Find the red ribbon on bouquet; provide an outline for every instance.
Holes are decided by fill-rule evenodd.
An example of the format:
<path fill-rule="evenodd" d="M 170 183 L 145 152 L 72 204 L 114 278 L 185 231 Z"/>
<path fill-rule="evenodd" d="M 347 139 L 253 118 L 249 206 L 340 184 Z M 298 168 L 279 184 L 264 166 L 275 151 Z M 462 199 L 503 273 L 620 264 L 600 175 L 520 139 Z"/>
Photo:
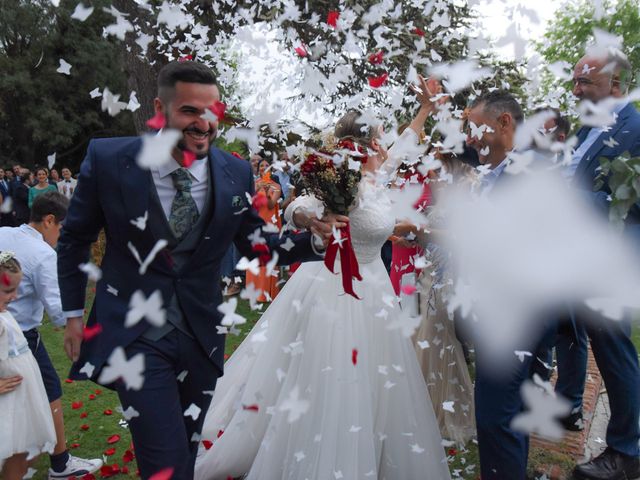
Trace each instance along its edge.
<path fill-rule="evenodd" d="M 324 262 L 327 267 L 332 273 L 336 273 L 334 270 L 335 266 L 335 262 L 338 251 L 340 252 L 340 260 L 342 276 L 342 282 L 344 291 L 357 299 L 359 299 L 353 289 L 353 279 L 362 280 L 359 270 L 359 266 L 352 245 L 349 225 L 339 228 L 340 239 L 332 241 L 327 248 L 325 255 Z"/>

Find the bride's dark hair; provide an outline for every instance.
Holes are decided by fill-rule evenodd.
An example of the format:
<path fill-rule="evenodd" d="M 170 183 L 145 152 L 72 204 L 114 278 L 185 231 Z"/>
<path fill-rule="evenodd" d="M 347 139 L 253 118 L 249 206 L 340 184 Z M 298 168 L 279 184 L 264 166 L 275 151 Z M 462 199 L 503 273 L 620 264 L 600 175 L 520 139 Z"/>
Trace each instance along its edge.
<path fill-rule="evenodd" d="M 338 121 L 334 130 L 334 135 L 338 140 L 349 139 L 364 146 L 368 146 L 374 138 L 378 138 L 378 126 L 364 123 L 358 121 L 363 114 L 357 110 L 350 110 Z"/>

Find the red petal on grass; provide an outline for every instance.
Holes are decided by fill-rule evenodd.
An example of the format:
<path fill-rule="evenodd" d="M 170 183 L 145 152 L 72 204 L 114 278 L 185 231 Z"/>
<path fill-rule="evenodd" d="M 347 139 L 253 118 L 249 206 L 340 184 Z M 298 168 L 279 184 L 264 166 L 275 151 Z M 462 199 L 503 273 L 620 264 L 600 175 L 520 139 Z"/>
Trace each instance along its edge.
<path fill-rule="evenodd" d="M 89 397 L 90 400 L 95 400 L 96 396 L 95 394 L 90 394 Z"/>
<path fill-rule="evenodd" d="M 425 32 L 421 29 L 417 27 L 413 29 L 412 32 L 413 33 L 419 36 L 425 36 Z"/>
<path fill-rule="evenodd" d="M 80 428 L 85 431 L 86 431 L 90 428 L 88 424 L 82 424 Z"/>
<path fill-rule="evenodd" d="M 159 112 L 157 112 L 154 117 L 150 118 L 152 119 L 147 120 L 146 125 L 152 129 L 157 130 L 159 130 L 165 127 L 166 123 L 166 119 L 163 113 Z"/>
<path fill-rule="evenodd" d="M 134 453 L 130 450 L 126 450 L 122 458 L 123 463 L 130 463 L 135 458 Z"/>
<path fill-rule="evenodd" d="M 70 384 L 75 382 L 71 379 L 67 378 L 66 380 L 65 378 L 65 383 Z"/>
<path fill-rule="evenodd" d="M 113 413 L 114 412 L 110 409 L 107 409 L 103 411 L 104 415 L 111 416 Z"/>
<path fill-rule="evenodd" d="M 83 412 L 80 414 L 80 418 L 82 419 L 87 418 L 88 414 L 87 412 Z"/>
<path fill-rule="evenodd" d="M 75 448 L 79 448 L 80 446 L 80 444 L 78 443 L 72 443 L 71 445 L 70 443 L 70 448 L 75 449 Z"/>
<path fill-rule="evenodd" d="M 109 436 L 106 443 L 111 444 L 117 443 L 121 439 L 120 435 L 116 434 Z"/>
<path fill-rule="evenodd" d="M 116 450 L 115 448 L 109 448 L 104 451 L 104 454 L 107 456 L 111 456 L 115 454 Z"/>
<path fill-rule="evenodd" d="M 71 408 L 74 410 L 81 408 L 83 405 L 84 404 L 80 401 L 76 402 L 72 402 L 72 404 Z"/>

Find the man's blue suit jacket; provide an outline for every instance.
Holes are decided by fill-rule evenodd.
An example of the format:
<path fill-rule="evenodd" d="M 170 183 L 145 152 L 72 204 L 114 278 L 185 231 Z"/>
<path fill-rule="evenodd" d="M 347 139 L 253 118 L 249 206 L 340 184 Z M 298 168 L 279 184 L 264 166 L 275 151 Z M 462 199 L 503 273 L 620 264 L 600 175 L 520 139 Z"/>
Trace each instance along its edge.
<path fill-rule="evenodd" d="M 140 289 L 147 297 L 157 290 L 161 292 L 166 307 L 175 293 L 188 324 L 209 358 L 222 373 L 225 337 L 216 331 L 223 315 L 216 309 L 222 301 L 220 286 L 220 262 L 233 241 L 243 256 L 256 257 L 248 237 L 265 224 L 247 200 L 247 193 L 254 194 L 254 181 L 249 162 L 239 159 L 216 148 L 211 148 L 208 160 L 214 210 L 205 234 L 191 258 L 181 270 L 175 270 L 172 264 L 170 251 L 166 248 L 156 255 L 143 276 L 139 272 L 140 265 L 128 246 L 134 246 L 143 261 L 160 239 L 154 237 L 148 225 L 142 231 L 131 222 L 149 212 L 153 182 L 150 171 L 141 169 L 135 162 L 143 142 L 140 137 L 91 140 L 87 155 L 81 166 L 77 189 L 73 195 L 58 245 L 58 272 L 63 311 L 84 310 L 87 275 L 79 270 L 79 265 L 89 260 L 90 248 L 103 227 L 106 234 L 106 251 L 101 265 L 102 277 L 96 287 L 95 300 L 89 316 L 88 328 L 100 324 L 101 332 L 91 339 L 83 341 L 79 360 L 72 367 L 71 378 L 86 379 L 79 371 L 88 361 L 96 368 L 92 378 L 96 378 L 115 347 L 128 345 L 150 327 L 145 319 L 128 329 L 124 325 L 131 295 Z M 263 234 L 270 248 L 278 253 L 281 263 L 285 264 L 300 260 L 313 260 L 319 258 L 312 252 L 310 235 L 306 233 L 289 237 L 276 234 Z M 290 237 L 295 246 L 285 249 L 280 246 Z"/>
<path fill-rule="evenodd" d="M 596 171 L 600 165 L 599 159 L 603 157 L 612 159 L 628 151 L 632 156 L 640 156 L 640 114 L 630 102 L 619 112 L 616 123 L 607 132 L 603 132 L 585 154 L 578 165 L 574 177 L 574 181 L 578 186 L 590 191 L 594 191 L 594 181 L 600 171 Z M 608 212 L 609 204 L 607 197 L 612 193 L 606 181 L 601 189 L 593 193 L 593 201 L 603 212 Z M 627 225 L 633 228 L 640 224 L 640 204 L 636 203 L 629 211 L 627 219 Z M 586 136 L 587 130 L 584 126 L 577 134 L 581 142 Z M 608 142 L 611 137 L 615 142 Z M 605 144 L 606 140 L 610 145 Z"/>

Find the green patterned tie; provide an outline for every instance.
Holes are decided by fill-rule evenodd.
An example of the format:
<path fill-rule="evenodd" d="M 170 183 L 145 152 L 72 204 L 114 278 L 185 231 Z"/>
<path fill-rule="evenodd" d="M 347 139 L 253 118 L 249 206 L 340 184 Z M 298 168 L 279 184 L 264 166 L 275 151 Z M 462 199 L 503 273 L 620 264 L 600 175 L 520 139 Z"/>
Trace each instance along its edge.
<path fill-rule="evenodd" d="M 184 237 L 192 228 L 198 220 L 199 214 L 197 206 L 191 194 L 191 189 L 192 181 L 188 170 L 184 168 L 180 168 L 171 174 L 176 193 L 172 203 L 169 219 L 169 225 L 177 240 L 181 241 Z"/>

